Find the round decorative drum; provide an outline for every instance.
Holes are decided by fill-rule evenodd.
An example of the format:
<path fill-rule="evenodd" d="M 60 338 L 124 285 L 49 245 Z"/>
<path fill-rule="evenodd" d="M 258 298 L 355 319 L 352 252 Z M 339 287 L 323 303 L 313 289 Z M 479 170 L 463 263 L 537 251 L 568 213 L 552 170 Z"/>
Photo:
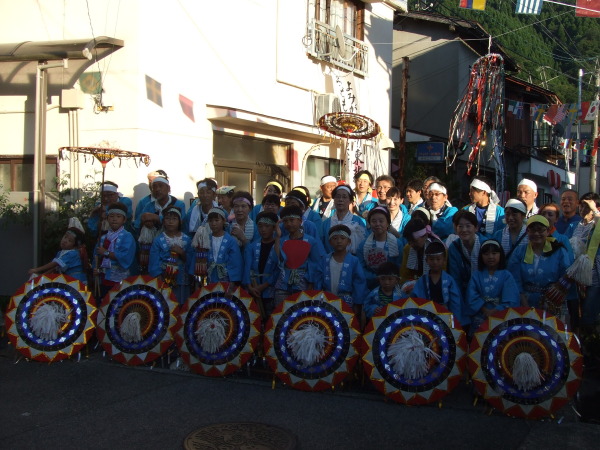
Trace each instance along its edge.
<path fill-rule="evenodd" d="M 353 369 L 359 357 L 356 347 L 359 335 L 358 326 L 351 307 L 332 293 L 322 291 L 309 290 L 290 295 L 284 302 L 277 306 L 265 327 L 265 355 L 270 366 L 281 380 L 286 384 L 300 390 L 313 391 L 325 390 L 342 382 Z"/>
<path fill-rule="evenodd" d="M 260 337 L 261 321 L 259 307 L 247 292 L 238 287 L 230 295 L 226 295 L 229 283 L 214 283 L 205 286 L 195 292 L 183 307 L 175 333 L 175 339 L 184 360 L 192 370 L 202 375 L 218 377 L 232 373 L 242 367 L 250 358 L 257 347 Z"/>
<path fill-rule="evenodd" d="M 471 344 L 469 359 L 469 366 L 475 389 L 490 405 L 508 415 L 529 418 L 539 418 L 549 416 L 566 404 L 575 394 L 580 384 L 583 367 L 583 360 L 576 336 L 565 330 L 564 324 L 556 318 L 538 309 L 519 307 L 496 312 L 485 321 L 475 334 Z"/>
<path fill-rule="evenodd" d="M 441 304 L 418 298 L 408 298 L 395 301 L 387 305 L 366 325 L 363 336 L 366 351 L 363 361 L 366 372 L 378 390 L 395 401 L 406 404 L 415 405 L 431 403 L 440 400 L 459 384 L 464 367 L 467 350 L 466 335 L 451 312 Z"/>
<path fill-rule="evenodd" d="M 121 284 L 114 287 L 108 292 L 102 301 L 100 318 L 97 331 L 98 338 L 104 349 L 114 359 L 126 365 L 139 365 L 151 362 L 164 354 L 173 342 L 172 331 L 177 322 L 174 312 L 178 305 L 176 298 L 169 287 L 157 278 L 141 275 L 126 278 Z"/>
<path fill-rule="evenodd" d="M 78 352 L 86 345 L 94 330 L 97 312 L 96 308 L 90 303 L 91 295 L 84 284 L 72 277 L 60 274 L 47 274 L 36 278 L 23 284 L 11 298 L 6 313 L 6 327 L 9 339 L 16 349 L 27 358 L 45 362 L 53 362 L 67 358 Z"/>

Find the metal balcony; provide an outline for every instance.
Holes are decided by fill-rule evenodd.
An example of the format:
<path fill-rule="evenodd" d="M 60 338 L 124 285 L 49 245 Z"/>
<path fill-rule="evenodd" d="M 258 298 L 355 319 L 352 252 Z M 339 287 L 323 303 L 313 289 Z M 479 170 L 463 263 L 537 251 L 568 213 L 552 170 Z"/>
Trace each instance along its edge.
<path fill-rule="evenodd" d="M 307 48 L 308 54 L 312 57 L 319 60 L 324 61 L 342 69 L 348 70 L 356 74 L 364 76 L 368 75 L 368 46 L 362 41 L 356 39 L 348 35 L 344 34 L 344 38 L 346 50 L 344 56 L 340 54 L 335 31 L 335 27 L 319 21 L 313 20 L 309 25 L 309 29 L 310 41 Z"/>

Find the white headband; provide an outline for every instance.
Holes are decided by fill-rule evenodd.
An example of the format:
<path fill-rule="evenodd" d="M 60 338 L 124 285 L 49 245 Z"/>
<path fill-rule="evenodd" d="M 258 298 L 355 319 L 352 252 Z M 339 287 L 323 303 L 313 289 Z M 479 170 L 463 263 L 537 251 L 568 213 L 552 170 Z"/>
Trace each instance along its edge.
<path fill-rule="evenodd" d="M 197 184 L 197 188 L 198 190 L 202 188 L 207 188 L 212 191 L 215 192 L 217 188 L 211 187 L 210 188 L 206 182 L 198 182 Z"/>
<path fill-rule="evenodd" d="M 471 182 L 470 187 L 484 191 L 490 194 L 492 191 L 491 187 L 486 183 L 483 181 L 479 179 L 475 179 Z"/>
<path fill-rule="evenodd" d="M 515 209 L 525 214 L 527 213 L 527 209 L 525 205 L 521 200 L 515 199 L 509 199 L 505 205 L 505 209 L 510 208 Z"/>
<path fill-rule="evenodd" d="M 428 187 L 428 191 L 437 191 L 442 193 L 445 195 L 447 195 L 447 191 L 445 187 L 437 183 L 433 183 Z"/>
<path fill-rule="evenodd" d="M 104 184 L 102 187 L 102 191 L 105 192 L 118 192 L 118 188 L 113 185 L 109 184 Z"/>
<path fill-rule="evenodd" d="M 169 181 L 166 178 L 162 177 L 157 177 L 152 181 L 152 185 L 153 184 L 157 182 L 161 182 L 166 184 L 169 185 Z"/>
<path fill-rule="evenodd" d="M 537 192 L 537 187 L 536 183 L 529 179 L 524 178 L 519 182 L 518 186 L 522 186 L 523 185 L 530 187 L 534 192 Z"/>
<path fill-rule="evenodd" d="M 327 183 L 333 182 L 337 183 L 337 179 L 334 177 L 330 175 L 329 175 L 321 178 L 321 180 L 320 184 L 323 185 Z"/>

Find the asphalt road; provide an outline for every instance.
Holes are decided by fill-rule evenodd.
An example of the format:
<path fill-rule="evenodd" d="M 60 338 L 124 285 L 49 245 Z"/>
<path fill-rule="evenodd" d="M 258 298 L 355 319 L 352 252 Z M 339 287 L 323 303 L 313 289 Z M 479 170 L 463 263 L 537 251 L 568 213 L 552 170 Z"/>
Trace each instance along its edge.
<path fill-rule="evenodd" d="M 463 383 L 445 399 L 442 406 L 409 407 L 389 401 L 368 385 L 345 386 L 334 391 L 312 393 L 294 390 L 277 382 L 273 390 L 272 379 L 265 371 L 243 370 L 227 378 L 209 378 L 194 374 L 157 367 L 126 367 L 96 352 L 83 359 L 47 364 L 19 359 L 3 339 L 0 344 L 0 449 L 181 449 L 186 435 L 205 425 L 228 422 L 260 422 L 284 428 L 296 436 L 299 448 L 308 449 L 485 448 L 529 449 L 540 448 L 580 449 L 597 448 L 600 437 L 600 426 L 580 421 L 571 405 L 560 410 L 554 419 L 535 421 L 507 417 L 481 403 L 474 406 L 470 387 Z M 599 394 L 600 383 L 596 376 L 584 379 L 581 391 L 588 397 Z M 596 398 L 592 407 L 599 408 Z"/>

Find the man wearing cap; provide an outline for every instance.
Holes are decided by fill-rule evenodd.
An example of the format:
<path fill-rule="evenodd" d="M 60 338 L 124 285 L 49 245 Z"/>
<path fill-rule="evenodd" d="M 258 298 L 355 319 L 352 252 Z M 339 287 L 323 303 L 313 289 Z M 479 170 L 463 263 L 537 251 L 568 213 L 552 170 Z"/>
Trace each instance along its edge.
<path fill-rule="evenodd" d="M 491 198 L 493 191 L 490 183 L 487 179 L 478 177 L 473 179 L 470 185 L 470 197 L 473 203 L 463 208 L 475 214 L 477 218 L 478 226 L 477 231 L 483 238 L 488 239 L 496 232 L 504 227 L 504 208 L 496 204 Z"/>
<path fill-rule="evenodd" d="M 430 184 L 427 191 L 428 199 L 427 205 L 432 217 L 432 230 L 440 239 L 444 240 L 454 231 L 452 218 L 458 211 L 457 207 L 450 206 L 446 203 L 448 198 L 446 186 L 439 182 L 435 182 Z"/>
<path fill-rule="evenodd" d="M 199 226 L 206 225 L 208 218 L 208 214 L 211 208 L 218 206 L 216 199 L 217 183 L 212 179 L 206 178 L 197 182 L 196 187 L 197 185 L 198 198 L 195 199 L 183 220 L 183 230 L 188 236 L 193 237 Z"/>
<path fill-rule="evenodd" d="M 329 218 L 333 215 L 334 209 L 334 203 L 332 200 L 332 193 L 337 185 L 337 179 L 333 176 L 327 175 L 322 177 L 320 182 L 321 196 L 316 198 L 313 205 L 313 210 L 318 213 L 323 221 Z"/>
<path fill-rule="evenodd" d="M 562 215 L 558 219 L 555 225 L 557 231 L 571 239 L 574 230 L 582 219 L 582 217 L 578 214 L 579 200 L 578 192 L 572 189 L 567 189 L 561 194 L 560 201 L 560 206 L 562 211 Z"/>
<path fill-rule="evenodd" d="M 150 202 L 143 208 L 139 219 L 135 221 L 134 228 L 139 231 L 143 225 L 149 228 L 160 228 L 162 223 L 162 211 L 171 206 L 177 207 L 181 212 L 183 217 L 185 214 L 185 204 L 170 194 L 170 187 L 169 180 L 162 176 L 153 178 L 151 189 L 151 193 L 154 201 Z"/>
<path fill-rule="evenodd" d="M 133 208 L 132 201 L 118 192 L 118 185 L 111 181 L 105 181 L 101 188 L 101 200 L 91 213 L 87 223 L 88 228 L 92 234 L 98 233 L 99 225 L 103 230 L 107 230 L 107 225 L 105 222 L 107 215 L 108 206 L 113 203 L 119 202 L 126 206 L 127 211 L 126 222 L 126 229 L 130 225 L 133 213 Z"/>
<path fill-rule="evenodd" d="M 519 183 L 517 187 L 517 198 L 521 200 L 526 204 L 527 208 L 526 219 L 538 213 L 538 208 L 535 202 L 538 195 L 536 183 L 529 179 L 523 178 Z"/>
<path fill-rule="evenodd" d="M 149 203 L 155 200 L 151 193 L 139 200 L 136 206 L 135 210 L 134 221 L 138 221 L 145 206 Z M 165 171 L 161 170 L 151 171 L 147 176 L 148 182 L 148 187 L 151 192 L 152 188 L 152 182 L 155 178 L 160 176 L 166 178 L 168 181 L 168 177 Z"/>
<path fill-rule="evenodd" d="M 527 211 L 527 207 L 523 201 L 518 199 L 509 199 L 505 205 L 505 218 L 506 226 L 501 230 L 495 232 L 492 237 L 501 244 L 505 254 L 506 260 L 508 262 L 515 249 L 521 246 L 527 246 L 528 239 L 524 222 Z"/>
<path fill-rule="evenodd" d="M 549 221 L 541 215 L 533 215 L 527 221 L 527 232 L 529 243 L 525 246 L 516 249 L 512 258 L 508 261 L 507 268 L 513 275 L 521 293 L 521 306 L 534 307 L 543 307 L 540 303 L 544 293 L 549 285 L 557 282 L 573 262 L 573 258 L 562 244 L 549 235 Z"/>

